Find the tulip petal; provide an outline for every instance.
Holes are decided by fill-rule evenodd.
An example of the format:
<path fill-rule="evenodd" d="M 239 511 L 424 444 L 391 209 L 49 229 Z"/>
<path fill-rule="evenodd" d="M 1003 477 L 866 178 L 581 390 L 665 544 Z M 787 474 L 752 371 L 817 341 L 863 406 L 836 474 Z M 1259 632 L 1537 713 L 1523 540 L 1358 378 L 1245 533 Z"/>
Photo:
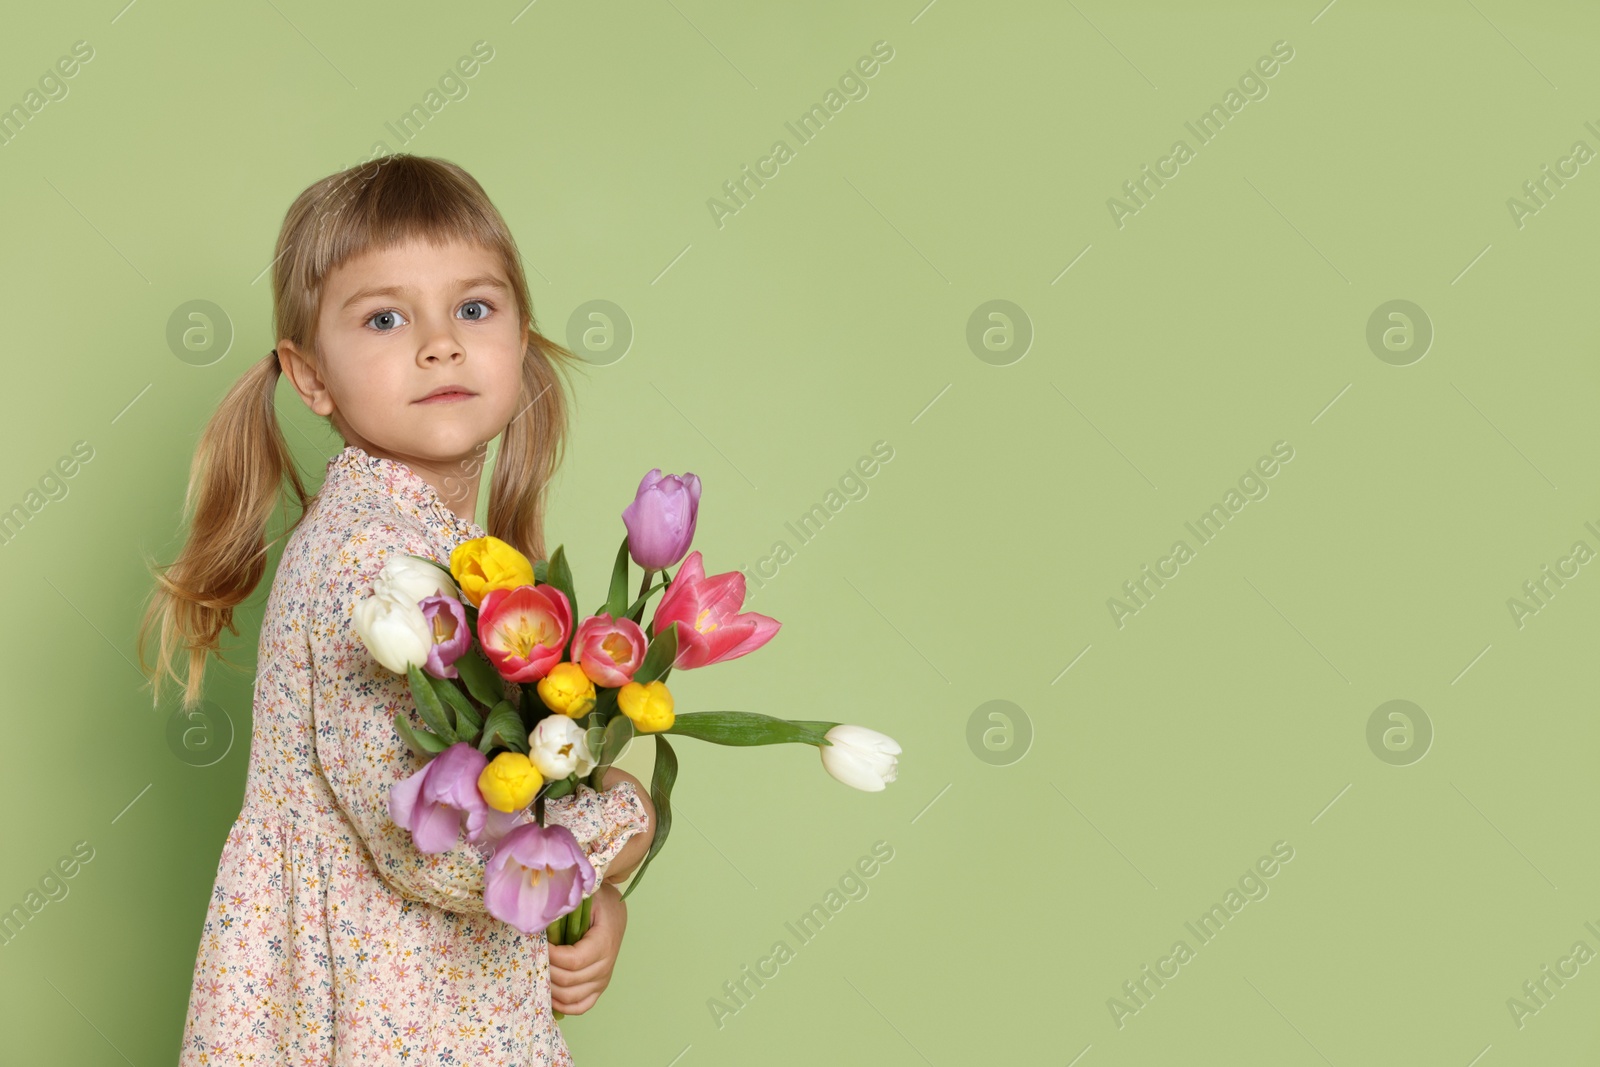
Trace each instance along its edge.
<path fill-rule="evenodd" d="M 885 790 L 885 781 L 865 764 L 854 757 L 831 754 L 829 749 L 822 748 L 824 767 L 832 777 L 846 785 L 859 790 L 871 792 Z"/>
<path fill-rule="evenodd" d="M 446 805 L 424 801 L 418 808 L 412 827 L 413 840 L 418 850 L 427 853 L 444 852 L 458 843 L 461 829 L 461 812 Z"/>
<path fill-rule="evenodd" d="M 526 870 L 518 864 L 501 864 L 486 873 L 484 896 L 486 909 L 491 916 L 509 924 L 525 934 L 531 934 L 539 928 L 535 925 L 537 903 L 533 901 L 524 902 L 524 886 L 527 876 Z"/>
<path fill-rule="evenodd" d="M 425 765 L 406 779 L 391 786 L 388 799 L 391 818 L 399 825 L 409 827 L 412 815 L 424 780 L 430 767 Z"/>

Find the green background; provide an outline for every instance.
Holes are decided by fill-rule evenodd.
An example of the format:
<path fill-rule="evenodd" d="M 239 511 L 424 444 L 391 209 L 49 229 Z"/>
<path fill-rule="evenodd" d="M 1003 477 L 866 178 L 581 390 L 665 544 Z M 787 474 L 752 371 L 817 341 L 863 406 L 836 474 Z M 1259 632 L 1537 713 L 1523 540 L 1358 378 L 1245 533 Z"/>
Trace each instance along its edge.
<path fill-rule="evenodd" d="M 0 907 L 10 908 L 80 839 L 96 855 L 0 954 L 0 1036 L 7 1063 L 169 1064 L 176 1056 L 205 902 L 244 781 L 262 585 L 239 612 L 234 673 L 213 665 L 206 694 L 235 733 L 214 764 L 167 740 L 172 706 L 153 709 L 132 661 L 149 556 L 171 560 L 196 435 L 230 382 L 273 346 L 268 265 L 285 209 L 305 185 L 386 147 L 458 161 L 484 184 L 520 240 L 541 328 L 561 341 L 587 301 L 614 301 L 635 337 L 579 378 L 573 446 L 554 490 L 550 542 L 568 546 L 581 592 L 603 584 L 637 477 L 652 465 L 705 480 L 697 544 L 713 572 L 751 566 L 784 539 L 795 554 L 749 602 L 785 625 L 762 653 L 676 680 L 679 705 L 865 723 L 902 742 L 900 780 L 878 795 L 835 784 L 807 748 L 737 751 L 683 742 L 673 837 L 637 894 L 615 978 L 593 1011 L 563 1024 L 578 1063 L 1483 1064 L 1588 1063 L 1600 1046 L 1600 964 L 1590 963 L 1519 1027 L 1506 1002 L 1600 927 L 1595 635 L 1600 585 L 1588 563 L 1520 627 L 1506 602 L 1600 527 L 1593 280 L 1600 163 L 1587 165 L 1519 228 L 1506 203 L 1600 124 L 1599 13 L 1587 5 L 1482 1 L 1225 4 L 630 4 L 171 5 L 111 2 L 20 7 L 0 38 L 0 104 L 16 103 L 81 38 L 96 54 L 0 153 L 8 413 L 0 508 L 19 503 L 80 439 L 95 455 L 0 553 L 9 662 L 0 800 L 6 814 Z M 1426 354 L 1383 361 L 1366 342 L 1369 317 L 1397 298 L 1418 304 L 1435 332 Z M 785 130 L 881 39 L 895 54 L 810 144 Z M 785 930 L 881 840 L 895 855 L 809 945 Z M 495 57 L 407 144 L 386 129 L 481 39 Z M 1279 840 L 1295 853 L 1209 945 L 1185 931 Z M 1295 54 L 1206 146 L 1185 130 L 1280 40 Z M 1281 440 L 1295 452 L 1210 545 L 1185 530 Z M 192 299 L 223 308 L 232 341 L 203 360 L 180 359 L 166 339 L 170 316 Z M 807 545 L 786 530 L 881 440 L 895 454 Z M 1106 202 L 1181 137 L 1196 156 L 1119 229 Z M 720 229 L 706 202 L 782 138 L 794 157 Z M 1120 628 L 1106 603 L 1182 537 L 1196 555 Z M 283 385 L 279 412 L 311 484 L 340 445 Z M 1107 1002 L 1182 938 L 1196 955 L 1120 1028 Z M 720 1028 L 707 1004 L 782 938 L 796 955 Z M 1427 748 L 1368 746 L 1368 719 L 1393 699 L 1414 701 L 1434 734 Z M 968 319 L 997 298 L 1021 308 L 1011 348 L 971 348 Z M 647 776 L 648 742 L 624 764 Z"/>

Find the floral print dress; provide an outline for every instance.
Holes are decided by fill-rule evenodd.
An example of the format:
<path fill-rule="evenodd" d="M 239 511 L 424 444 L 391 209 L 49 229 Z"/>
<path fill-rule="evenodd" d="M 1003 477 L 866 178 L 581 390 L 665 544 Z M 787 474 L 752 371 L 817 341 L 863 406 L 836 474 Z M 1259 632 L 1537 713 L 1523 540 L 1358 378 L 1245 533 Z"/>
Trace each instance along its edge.
<path fill-rule="evenodd" d="M 242 808 L 223 847 L 199 945 L 180 1055 L 181 1065 L 428 1065 L 571 1065 L 572 1058 L 552 1016 L 545 933 L 527 936 L 487 914 L 481 893 L 487 850 L 462 842 L 444 853 L 422 854 L 388 813 L 388 790 L 424 765 L 397 736 L 392 716 L 403 707 L 420 726 L 405 678 L 375 663 L 352 627 L 352 611 L 389 555 L 412 552 L 446 566 L 453 546 L 485 532 L 450 509 L 428 483 L 401 461 L 375 457 L 353 444 L 328 461 L 325 483 L 286 543 L 264 612 L 253 704 L 253 732 Z M 631 781 L 598 793 L 587 787 L 546 804 L 547 822 L 569 826 L 600 876 L 629 838 L 647 828 L 646 811 Z"/>

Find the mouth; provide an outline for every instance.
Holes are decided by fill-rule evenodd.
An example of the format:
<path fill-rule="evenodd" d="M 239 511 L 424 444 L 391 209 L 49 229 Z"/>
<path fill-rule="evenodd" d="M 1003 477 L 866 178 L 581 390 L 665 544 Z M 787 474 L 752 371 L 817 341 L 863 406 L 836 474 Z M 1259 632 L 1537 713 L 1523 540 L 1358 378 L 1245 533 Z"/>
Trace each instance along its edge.
<path fill-rule="evenodd" d="M 469 399 L 477 395 L 471 391 L 459 386 L 443 386 L 415 402 L 421 404 L 444 403 L 454 402 Z"/>

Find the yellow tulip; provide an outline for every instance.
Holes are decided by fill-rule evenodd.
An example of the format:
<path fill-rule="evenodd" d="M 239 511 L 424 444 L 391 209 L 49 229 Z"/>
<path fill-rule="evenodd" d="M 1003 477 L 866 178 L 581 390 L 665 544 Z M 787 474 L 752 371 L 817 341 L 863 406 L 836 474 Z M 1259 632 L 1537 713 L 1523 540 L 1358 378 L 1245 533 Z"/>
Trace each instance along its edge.
<path fill-rule="evenodd" d="M 644 685 L 637 682 L 629 682 L 620 688 L 617 695 L 618 706 L 640 732 L 650 733 L 668 730 L 675 721 L 673 697 L 664 682 L 657 680 Z"/>
<path fill-rule="evenodd" d="M 490 807 L 502 812 L 515 812 L 526 808 L 534 799 L 543 783 L 543 777 L 526 754 L 510 751 L 500 753 L 485 766 L 478 779 L 479 792 Z"/>
<path fill-rule="evenodd" d="M 511 589 L 535 584 L 533 565 L 520 551 L 508 543 L 491 535 L 463 542 L 454 548 L 450 557 L 450 570 L 462 593 L 475 608 L 486 594 L 494 589 Z"/>
<path fill-rule="evenodd" d="M 537 691 L 545 705 L 555 712 L 576 719 L 588 714 L 596 705 L 596 691 L 593 681 L 587 676 L 579 665 L 566 661 L 556 664 L 537 684 Z"/>

